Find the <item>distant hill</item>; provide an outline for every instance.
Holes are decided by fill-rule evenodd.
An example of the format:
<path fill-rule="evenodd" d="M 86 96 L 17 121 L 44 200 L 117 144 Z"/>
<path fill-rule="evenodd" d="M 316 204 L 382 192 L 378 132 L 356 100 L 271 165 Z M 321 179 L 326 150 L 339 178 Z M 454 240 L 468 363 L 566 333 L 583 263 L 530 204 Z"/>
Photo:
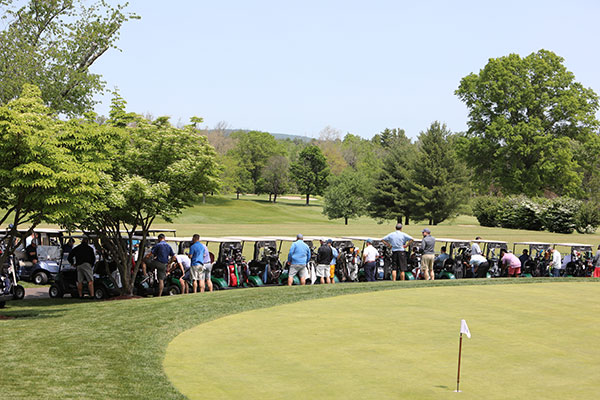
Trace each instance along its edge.
<path fill-rule="evenodd" d="M 279 133 L 273 133 L 269 132 L 270 134 L 278 140 L 284 140 L 288 139 L 293 141 L 294 140 L 299 140 L 305 142 L 309 142 L 313 140 L 313 138 L 305 136 L 299 135 L 295 135 Z M 244 132 L 248 132 L 251 130 L 243 129 L 225 129 L 224 131 L 226 136 L 228 136 L 234 132 L 238 132 L 240 131 Z"/>

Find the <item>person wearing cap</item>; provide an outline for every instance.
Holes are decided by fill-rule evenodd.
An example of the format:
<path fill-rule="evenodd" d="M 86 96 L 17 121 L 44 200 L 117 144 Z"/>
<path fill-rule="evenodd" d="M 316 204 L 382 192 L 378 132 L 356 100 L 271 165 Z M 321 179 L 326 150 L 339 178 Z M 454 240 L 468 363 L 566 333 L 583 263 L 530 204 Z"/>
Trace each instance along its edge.
<path fill-rule="evenodd" d="M 332 259 L 330 265 L 330 282 L 331 284 L 335 284 L 335 270 L 337 262 L 337 258 L 339 255 L 339 251 L 334 247 L 332 246 L 333 240 L 328 238 L 327 243 L 330 247 L 332 251 Z"/>
<path fill-rule="evenodd" d="M 198 240 L 200 239 L 199 234 L 194 234 L 192 237 L 192 243 L 190 247 L 189 253 L 190 263 L 190 274 L 192 282 L 192 287 L 193 293 L 197 293 L 199 286 L 202 293 L 203 291 L 205 276 L 204 268 L 205 250 L 205 246 Z"/>
<path fill-rule="evenodd" d="M 561 255 L 558 250 L 555 249 L 551 247 L 550 246 L 547 250 L 547 251 L 550 257 L 549 271 L 552 275 L 554 277 L 560 277 L 562 268 L 561 257 Z"/>
<path fill-rule="evenodd" d="M 293 285 L 293 276 L 298 275 L 300 280 L 301 285 L 305 285 L 306 279 L 308 275 L 307 265 L 311 257 L 311 253 L 310 249 L 306 243 L 304 243 L 302 234 L 298 234 L 296 238 L 297 239 L 292 245 L 289 251 L 288 256 L 289 271 L 288 274 L 288 286 Z"/>
<path fill-rule="evenodd" d="M 89 295 L 93 298 L 94 292 L 93 266 L 96 260 L 94 249 L 89 244 L 88 238 L 84 237 L 81 241 L 81 244 L 73 248 L 67 258 L 70 264 L 75 266 L 77 271 L 77 289 L 79 297 L 83 298 L 83 282 L 87 280 Z"/>
<path fill-rule="evenodd" d="M 373 240 L 369 238 L 366 242 L 367 245 L 363 252 L 363 259 L 365 276 L 367 281 L 371 282 L 376 280 L 375 277 L 376 261 L 379 256 L 379 252 L 373 245 Z"/>
<path fill-rule="evenodd" d="M 422 252 L 421 263 L 421 267 L 424 274 L 425 280 L 435 280 L 435 275 L 433 267 L 434 263 L 435 255 L 435 239 L 428 228 L 422 230 L 423 239 L 420 248 Z"/>
<path fill-rule="evenodd" d="M 330 282 L 330 265 L 333 258 L 333 254 L 332 249 L 327 243 L 325 239 L 320 239 L 321 244 L 317 251 L 317 267 L 316 276 L 319 277 L 321 284 L 327 283 L 328 285 Z"/>
<path fill-rule="evenodd" d="M 397 223 L 396 227 L 396 231 L 389 234 L 383 238 L 383 243 L 392 249 L 392 264 L 393 268 L 392 273 L 392 280 L 396 282 L 397 271 L 400 271 L 400 276 L 401 280 L 405 280 L 405 273 L 408 269 L 408 265 L 406 253 L 406 248 L 413 242 L 413 238 L 401 231 L 403 227 L 402 223 Z"/>

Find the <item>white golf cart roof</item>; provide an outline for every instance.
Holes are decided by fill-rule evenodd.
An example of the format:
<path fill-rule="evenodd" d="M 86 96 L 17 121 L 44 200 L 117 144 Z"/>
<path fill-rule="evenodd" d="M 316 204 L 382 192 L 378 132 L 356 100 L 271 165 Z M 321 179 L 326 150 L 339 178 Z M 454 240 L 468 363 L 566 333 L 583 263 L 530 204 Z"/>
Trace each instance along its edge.
<path fill-rule="evenodd" d="M 515 242 L 512 244 L 517 245 L 545 245 L 550 246 L 551 244 L 552 243 L 544 242 Z"/>
<path fill-rule="evenodd" d="M 192 237 L 191 236 L 189 237 L 165 237 L 165 241 L 170 242 L 190 242 L 192 241 Z"/>
<path fill-rule="evenodd" d="M 436 242 L 456 243 L 461 243 L 470 242 L 470 240 L 468 239 L 463 239 L 445 238 L 440 238 L 436 237 Z"/>
<path fill-rule="evenodd" d="M 343 237 L 343 238 L 332 237 L 316 236 L 308 236 L 303 238 L 303 240 L 307 240 L 318 241 L 322 240 L 326 241 L 330 239 L 335 242 L 336 241 L 350 241 L 351 239 Z"/>
<path fill-rule="evenodd" d="M 574 247 L 591 247 L 593 246 L 589 244 L 573 243 L 553 243 L 554 246 Z"/>
<path fill-rule="evenodd" d="M 36 228 L 34 229 L 33 229 L 32 233 L 38 233 L 57 234 L 66 232 L 68 232 L 62 229 L 52 228 Z M 30 228 L 21 228 L 17 229 L 18 232 L 23 233 L 27 232 Z"/>
<path fill-rule="evenodd" d="M 298 240 L 296 237 L 288 236 L 268 236 L 270 237 L 265 237 L 262 239 L 267 240 L 283 241 L 288 242 L 294 242 Z M 313 239 L 308 239 L 304 238 L 301 240 L 311 240 Z"/>
<path fill-rule="evenodd" d="M 344 236 L 343 239 L 354 240 L 362 241 L 366 241 L 369 239 L 373 240 L 374 241 L 381 241 L 382 239 L 382 238 L 363 236 Z"/>
<path fill-rule="evenodd" d="M 477 243 L 495 243 L 508 244 L 508 242 L 499 240 L 485 240 L 479 239 L 481 240 L 473 240 L 470 242 Z"/>
<path fill-rule="evenodd" d="M 238 239 L 234 239 L 226 237 L 200 237 L 200 242 L 216 243 L 233 242 L 237 243 L 241 243 L 242 241 Z"/>
<path fill-rule="evenodd" d="M 222 239 L 227 239 L 228 242 L 230 238 L 233 241 L 251 242 L 268 241 L 274 241 L 276 240 L 270 237 L 261 237 L 241 236 L 229 236 Z"/>

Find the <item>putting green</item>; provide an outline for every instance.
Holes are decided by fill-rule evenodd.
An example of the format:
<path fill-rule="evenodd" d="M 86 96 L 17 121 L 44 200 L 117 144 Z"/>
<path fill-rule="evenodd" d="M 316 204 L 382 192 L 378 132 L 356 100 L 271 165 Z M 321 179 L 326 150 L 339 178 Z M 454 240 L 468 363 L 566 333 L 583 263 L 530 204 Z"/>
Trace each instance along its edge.
<path fill-rule="evenodd" d="M 440 287 L 385 291 L 315 300 L 247 312 L 215 320 L 182 333 L 169 344 L 164 362 L 165 372 L 177 389 L 190 399 L 216 399 L 233 398 L 256 399 L 372 399 L 394 398 L 425 399 L 597 399 L 600 388 L 597 378 L 600 356 L 600 288 L 597 283 L 580 283 Z M 455 393 L 460 318 L 466 319 L 472 334 L 472 339 L 464 338 L 460 394 Z"/>

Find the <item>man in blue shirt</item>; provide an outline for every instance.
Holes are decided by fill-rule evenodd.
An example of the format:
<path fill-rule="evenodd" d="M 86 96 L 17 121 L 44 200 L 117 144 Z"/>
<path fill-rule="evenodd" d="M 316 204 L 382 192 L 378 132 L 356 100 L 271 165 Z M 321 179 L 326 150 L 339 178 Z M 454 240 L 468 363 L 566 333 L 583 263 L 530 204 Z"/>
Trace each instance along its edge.
<path fill-rule="evenodd" d="M 193 290 L 193 294 L 197 292 L 198 284 L 200 282 L 201 293 L 204 291 L 204 283 L 205 277 L 204 268 L 205 252 L 205 248 L 202 243 L 200 243 L 198 234 L 194 234 L 192 238 L 192 244 L 190 247 L 189 256 L 191 260 L 190 274 L 191 276 Z"/>
<path fill-rule="evenodd" d="M 397 273 L 398 269 L 400 272 L 401 280 L 405 280 L 405 273 L 408 269 L 408 266 L 406 253 L 406 249 L 412 242 L 413 238 L 410 236 L 402 232 L 403 224 L 398 222 L 396 226 L 396 231 L 389 234 L 383 238 L 383 243 L 392 249 L 392 265 L 393 269 L 392 274 L 392 280 L 396 282 Z"/>
<path fill-rule="evenodd" d="M 164 288 L 164 280 L 166 276 L 167 265 L 170 259 L 175 255 L 170 245 L 165 240 L 165 235 L 161 233 L 158 236 L 158 243 L 152 248 L 151 253 L 147 257 L 151 259 L 148 263 L 149 270 L 153 270 L 156 269 L 159 283 L 159 289 L 158 296 L 161 296 Z M 146 272 L 143 265 L 144 275 Z"/>
<path fill-rule="evenodd" d="M 306 243 L 304 243 L 302 234 L 297 234 L 297 240 L 292 245 L 288 254 L 289 273 L 288 274 L 288 286 L 293 285 L 293 277 L 297 274 L 300 279 L 301 285 L 305 285 L 305 280 L 308 275 L 307 264 L 311 257 L 311 253 L 310 249 Z"/>

